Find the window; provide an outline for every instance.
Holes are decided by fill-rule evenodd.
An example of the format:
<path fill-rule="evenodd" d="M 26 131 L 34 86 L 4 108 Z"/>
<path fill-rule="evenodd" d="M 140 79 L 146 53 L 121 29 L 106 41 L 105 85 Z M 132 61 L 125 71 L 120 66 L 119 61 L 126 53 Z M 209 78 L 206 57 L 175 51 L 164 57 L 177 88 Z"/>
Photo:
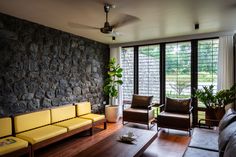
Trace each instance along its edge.
<path fill-rule="evenodd" d="M 161 103 L 165 101 L 165 97 L 178 98 L 191 98 L 191 91 L 196 88 L 200 89 L 204 86 L 214 85 L 216 93 L 217 87 L 217 71 L 219 44 L 219 39 L 206 39 L 202 40 L 196 39 L 183 42 L 163 43 L 150 45 L 129 47 L 124 48 L 121 55 L 122 61 L 122 66 L 124 70 L 123 77 L 124 84 L 123 85 L 123 96 L 124 100 L 131 100 L 133 92 L 143 95 L 153 95 L 154 97 L 153 102 L 157 103 Z M 197 119 L 203 119 L 205 115 L 205 106 L 199 102 L 193 101 L 192 106 L 197 108 L 198 114 L 194 116 L 194 124 L 198 123 Z M 191 86 L 191 78 L 197 77 L 197 80 L 193 78 L 193 83 Z M 197 58 L 190 58 L 195 56 Z M 195 45 L 191 45 L 192 42 Z M 159 71 L 165 71 L 162 73 Z"/>
<path fill-rule="evenodd" d="M 132 100 L 132 96 L 134 91 L 134 48 L 132 47 L 128 48 L 122 48 L 121 59 L 121 65 L 123 69 L 123 78 L 122 76 L 123 82 L 122 88 L 123 90 L 123 100 L 128 100 L 128 101 Z"/>
<path fill-rule="evenodd" d="M 160 49 L 159 45 L 151 45 L 147 46 L 141 46 L 139 47 L 138 60 L 139 61 L 138 65 L 139 69 L 138 68 L 138 73 L 139 79 L 138 77 L 139 83 L 139 94 L 144 95 L 154 96 L 153 98 L 153 102 L 159 103 L 160 101 L 160 55 Z"/>
<path fill-rule="evenodd" d="M 204 86 L 207 86 L 214 85 L 214 90 L 216 93 L 217 89 L 217 68 L 219 43 L 219 39 L 212 39 L 208 40 L 199 40 L 198 43 L 198 89 L 200 89 Z M 198 114 L 198 119 L 202 119 L 205 116 L 203 111 L 199 111 Z M 198 107 L 202 107 L 201 108 L 205 107 L 202 103 L 198 102 Z"/>
<path fill-rule="evenodd" d="M 166 44 L 166 62 L 165 60 L 166 68 L 166 95 L 167 97 L 178 98 L 187 98 L 191 97 L 191 43 L 189 42 L 178 42 L 180 43 L 176 43 Z"/>

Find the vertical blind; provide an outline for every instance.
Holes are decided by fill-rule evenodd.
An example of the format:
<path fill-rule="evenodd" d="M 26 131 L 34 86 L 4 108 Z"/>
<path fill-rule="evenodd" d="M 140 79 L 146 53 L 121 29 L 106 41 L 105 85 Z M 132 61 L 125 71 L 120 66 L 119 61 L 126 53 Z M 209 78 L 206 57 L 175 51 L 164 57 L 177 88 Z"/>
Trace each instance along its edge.
<path fill-rule="evenodd" d="M 216 92 L 217 88 L 217 71 L 218 55 L 219 43 L 219 39 L 211 39 L 209 40 L 199 40 L 198 43 L 198 89 L 202 89 L 203 86 L 207 86 L 214 85 L 214 92 Z M 203 105 L 199 103 L 200 107 L 201 106 Z"/>
<path fill-rule="evenodd" d="M 123 100 L 128 100 L 128 101 L 132 100 L 132 96 L 134 91 L 134 48 L 132 47 L 130 48 L 122 48 L 121 57 L 121 65 L 123 69 L 123 78 L 122 76 L 123 83 L 122 87 L 123 91 Z"/>
<path fill-rule="evenodd" d="M 153 98 L 153 102 L 159 103 L 160 101 L 160 55 L 160 46 L 158 45 L 151 45 L 147 46 L 141 46 L 139 47 L 138 60 L 139 61 L 138 64 L 139 70 L 138 68 L 139 83 L 139 87 L 138 85 L 139 90 L 139 94 L 144 95 L 154 96 Z"/>
<path fill-rule="evenodd" d="M 165 63 L 166 67 L 166 95 L 167 97 L 178 98 L 187 98 L 191 97 L 191 42 L 177 42 L 179 43 L 174 43 L 166 44 L 166 59 Z"/>

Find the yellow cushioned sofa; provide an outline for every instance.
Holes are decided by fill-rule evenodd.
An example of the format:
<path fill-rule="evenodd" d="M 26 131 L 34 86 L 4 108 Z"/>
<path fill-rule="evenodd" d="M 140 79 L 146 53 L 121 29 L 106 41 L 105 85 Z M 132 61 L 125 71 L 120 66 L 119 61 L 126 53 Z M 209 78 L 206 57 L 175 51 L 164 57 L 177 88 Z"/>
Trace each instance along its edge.
<path fill-rule="evenodd" d="M 77 118 L 76 113 L 75 106 L 71 105 L 64 105 L 66 106 L 58 107 L 53 109 L 36 112 L 20 115 L 14 117 L 14 125 L 16 137 L 20 138 L 27 141 L 32 145 L 31 148 L 32 151 L 30 156 L 34 156 L 34 151 L 40 148 L 68 137 L 75 134 L 86 130 L 90 130 L 91 135 L 92 133 L 92 121 L 87 119 Z"/>
<path fill-rule="evenodd" d="M 12 136 L 12 120 L 10 117 L 6 117 L 4 118 L 0 118 L 0 156 L 7 157 L 17 156 L 21 156 L 25 154 L 26 155 L 27 153 L 30 157 L 31 154 L 30 147 L 28 144 L 28 142 L 19 138 L 15 137 Z"/>
<path fill-rule="evenodd" d="M 80 118 L 81 117 L 76 117 L 76 110 L 74 105 L 69 105 L 71 106 L 65 106 L 53 109 L 51 109 L 52 124 L 56 126 L 67 128 L 68 133 L 69 131 L 75 133 L 81 132 L 81 131 L 90 129 L 91 132 L 92 130 L 92 120 Z M 92 132 L 91 133 L 92 135 Z"/>
<path fill-rule="evenodd" d="M 105 130 L 107 126 L 106 121 L 105 115 L 91 113 L 91 103 L 89 102 L 79 102 L 81 103 L 77 103 L 73 104 L 77 107 L 76 108 L 77 113 L 76 111 L 77 116 L 81 118 L 86 119 L 92 120 L 93 124 L 93 126 L 103 123 L 104 124 L 104 128 Z"/>

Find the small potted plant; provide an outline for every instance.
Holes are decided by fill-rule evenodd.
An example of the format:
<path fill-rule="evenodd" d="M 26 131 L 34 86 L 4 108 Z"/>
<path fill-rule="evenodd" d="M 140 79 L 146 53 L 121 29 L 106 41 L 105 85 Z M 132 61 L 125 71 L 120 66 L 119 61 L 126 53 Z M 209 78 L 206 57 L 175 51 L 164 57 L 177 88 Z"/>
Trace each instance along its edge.
<path fill-rule="evenodd" d="M 117 122 L 119 119 L 119 107 L 117 103 L 116 104 L 116 100 L 118 96 L 118 87 L 123 84 L 123 81 L 121 80 L 122 76 L 122 72 L 123 70 L 118 63 L 117 65 L 116 62 L 115 58 L 111 58 L 108 65 L 108 70 L 107 75 L 108 73 L 108 77 L 105 81 L 104 88 L 104 93 L 109 96 L 110 104 L 105 107 L 105 114 L 108 122 Z"/>
<path fill-rule="evenodd" d="M 236 98 L 235 93 L 236 95 L 236 84 L 229 89 L 220 90 L 214 94 L 213 90 L 214 86 L 212 85 L 208 86 L 210 87 L 204 86 L 203 85 L 203 89 L 197 89 L 194 96 L 195 97 L 205 105 L 206 107 L 205 117 L 206 119 L 217 120 L 219 121 L 223 116 L 225 112 L 225 106 L 229 104 L 234 102 Z M 213 123 L 209 122 L 206 121 L 206 123 L 210 125 L 212 124 L 217 125 L 217 123 Z"/>

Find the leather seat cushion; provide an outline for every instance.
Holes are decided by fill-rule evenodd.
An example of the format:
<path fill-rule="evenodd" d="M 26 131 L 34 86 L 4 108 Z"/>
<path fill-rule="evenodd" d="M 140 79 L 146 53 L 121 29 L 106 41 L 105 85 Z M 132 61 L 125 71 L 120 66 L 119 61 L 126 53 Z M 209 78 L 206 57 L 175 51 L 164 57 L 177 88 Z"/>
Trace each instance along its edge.
<path fill-rule="evenodd" d="M 188 147 L 185 152 L 183 156 L 184 157 L 219 157 L 219 153 L 214 151 L 212 151 L 201 149 Z"/>
<path fill-rule="evenodd" d="M 91 113 L 84 115 L 80 116 L 80 118 L 88 119 L 93 121 L 94 122 L 104 119 L 105 119 L 105 115 L 96 114 Z"/>
<path fill-rule="evenodd" d="M 5 154 L 13 152 L 20 149 L 28 147 L 28 142 L 24 140 L 14 137 L 10 136 L 11 137 L 8 137 L 0 139 L 0 143 L 5 143 L 7 144 L 0 145 L 0 156 Z"/>
<path fill-rule="evenodd" d="M 231 137 L 227 145 L 224 153 L 224 157 L 235 157 L 236 153 L 236 134 L 235 134 L 232 136 Z"/>
<path fill-rule="evenodd" d="M 181 114 L 166 112 L 164 111 L 160 113 L 157 118 L 157 123 L 158 127 L 168 128 L 177 129 L 182 129 L 186 130 L 190 128 L 191 126 L 191 116 L 190 119 L 188 114 Z"/>
<path fill-rule="evenodd" d="M 132 98 L 131 108 L 135 108 L 139 109 L 137 108 L 143 109 L 147 109 L 149 105 L 151 105 L 153 97 L 154 96 L 146 96 L 138 95 L 134 94 Z"/>
<path fill-rule="evenodd" d="M 198 128 L 194 128 L 192 138 L 189 144 L 190 147 L 200 148 L 204 149 L 208 149 L 214 151 L 218 151 L 218 140 L 219 134 L 218 136 L 218 131 L 214 130 Z"/>
<path fill-rule="evenodd" d="M 236 121 L 234 122 L 233 122 L 226 127 L 222 132 L 220 132 L 218 141 L 219 145 L 219 148 L 220 152 L 224 152 L 225 148 L 229 141 L 231 137 L 235 132 L 236 134 Z"/>
<path fill-rule="evenodd" d="M 123 119 L 124 121 L 133 122 L 146 124 L 150 122 L 148 121 L 151 120 L 154 118 L 154 111 L 153 107 L 151 110 L 144 109 L 128 108 L 123 111 Z M 148 114 L 149 117 L 147 117 L 147 112 Z"/>
<path fill-rule="evenodd" d="M 168 112 L 181 113 L 188 114 L 189 112 L 189 111 L 191 104 L 191 99 L 172 99 L 167 97 L 166 100 L 165 107 L 165 111 Z"/>
<path fill-rule="evenodd" d="M 89 125 L 91 124 L 92 126 L 92 120 L 80 118 L 75 118 L 71 119 L 64 121 L 56 123 L 54 125 L 67 128 L 69 132 L 70 131 L 76 129 L 77 129 L 84 126 Z"/>
<path fill-rule="evenodd" d="M 189 114 L 181 114 L 169 112 L 162 111 L 164 112 L 162 112 L 157 116 L 171 117 L 176 118 L 189 119 Z"/>
<path fill-rule="evenodd" d="M 67 132 L 67 130 L 66 128 L 52 125 L 47 125 L 49 126 L 46 126 L 35 129 L 18 134 L 16 136 L 29 142 L 32 144 L 34 144 L 51 138 L 62 134 Z"/>
<path fill-rule="evenodd" d="M 128 108 L 123 111 L 125 112 L 129 112 L 142 113 L 146 114 L 147 112 L 148 110 L 150 114 L 152 112 L 153 112 L 154 109 L 151 110 L 143 109 L 129 108 Z"/>

